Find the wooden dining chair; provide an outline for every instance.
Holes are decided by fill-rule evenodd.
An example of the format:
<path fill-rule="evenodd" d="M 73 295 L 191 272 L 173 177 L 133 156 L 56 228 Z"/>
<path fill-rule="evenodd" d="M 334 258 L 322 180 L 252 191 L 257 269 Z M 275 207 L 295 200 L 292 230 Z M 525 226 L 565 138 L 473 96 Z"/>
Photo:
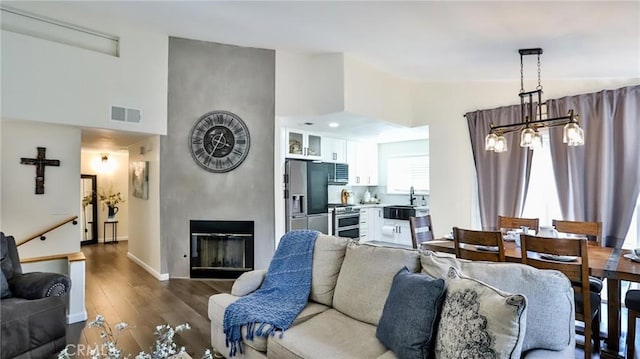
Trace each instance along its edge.
<path fill-rule="evenodd" d="M 602 222 L 589 222 L 577 221 L 559 220 L 553 219 L 552 224 L 558 232 L 586 236 L 588 240 L 588 244 L 602 246 Z"/>
<path fill-rule="evenodd" d="M 522 218 L 518 217 L 498 216 L 498 220 L 497 229 L 498 231 L 513 229 L 520 229 L 521 226 L 525 226 L 529 228 L 529 229 L 533 229 L 537 233 L 539 229 L 539 218 Z"/>
<path fill-rule="evenodd" d="M 593 320 L 600 311 L 600 298 L 598 294 L 590 291 L 589 282 L 589 265 L 586 239 L 572 238 L 558 238 L 540 237 L 521 234 L 521 263 L 541 269 L 551 269 L 563 272 L 571 282 L 574 290 L 576 320 L 584 322 L 584 348 L 585 358 L 591 358 L 592 348 L 592 340 L 597 343 L 599 339 L 599 325 L 596 332 L 592 331 L 593 327 Z M 543 257 L 545 254 L 564 257 L 551 258 Z M 576 260 L 569 260 L 568 256 L 574 256 Z"/>
<path fill-rule="evenodd" d="M 502 239 L 502 233 L 497 231 L 481 231 L 462 229 L 455 227 L 453 229 L 454 245 L 456 257 L 464 259 L 503 262 L 505 261 L 505 256 L 504 247 Z M 496 247 L 495 251 L 479 249 L 478 246 L 491 247 Z"/>
<path fill-rule="evenodd" d="M 627 336 L 626 344 L 627 350 L 627 354 L 626 358 L 630 358 L 633 359 L 635 356 L 635 348 L 636 326 L 636 320 L 640 318 L 640 290 L 627 290 L 625 297 L 625 305 L 627 308 L 628 313 Z"/>
<path fill-rule="evenodd" d="M 577 221 L 559 220 L 553 219 L 552 224 L 558 232 L 582 236 L 586 236 L 588 245 L 601 246 L 602 244 L 602 222 L 591 222 Z M 592 292 L 600 294 L 603 288 L 603 279 L 598 277 L 590 276 L 590 289 Z M 598 341 L 594 341 L 594 349 L 599 349 L 599 333 L 597 333 L 601 319 L 601 312 L 594 319 L 594 325 L 593 330 L 594 334 L 594 338 L 598 337 Z"/>
<path fill-rule="evenodd" d="M 411 234 L 412 244 L 414 249 L 420 248 L 420 243 L 428 241 L 434 240 L 433 229 L 430 215 L 424 215 L 426 216 L 410 217 L 409 219 Z"/>

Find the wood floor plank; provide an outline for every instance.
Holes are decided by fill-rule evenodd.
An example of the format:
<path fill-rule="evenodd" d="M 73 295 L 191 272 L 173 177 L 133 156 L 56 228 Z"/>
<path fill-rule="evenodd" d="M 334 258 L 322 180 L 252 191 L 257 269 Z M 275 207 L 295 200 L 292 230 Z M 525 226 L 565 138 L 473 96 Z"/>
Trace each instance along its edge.
<path fill-rule="evenodd" d="M 117 323 L 124 321 L 130 325 L 129 329 L 119 337 L 119 347 L 134 358 L 141 350 L 149 352 L 156 341 L 153 332 L 157 325 L 168 324 L 174 327 L 188 322 L 192 329 L 176 335 L 175 340 L 178 345 L 183 345 L 193 357 L 200 357 L 206 348 L 210 348 L 210 322 L 208 318 L 208 298 L 215 293 L 230 293 L 234 280 L 182 279 L 171 279 L 167 281 L 159 281 L 127 257 L 128 246 L 126 240 L 113 244 L 95 244 L 81 247 L 86 257 L 86 300 L 85 304 L 90 322 L 99 314 L 104 316 L 114 329 Z M 67 331 L 67 343 L 93 346 L 97 343 L 101 343 L 100 332 L 97 328 L 88 328 L 87 321 L 69 325 Z"/>

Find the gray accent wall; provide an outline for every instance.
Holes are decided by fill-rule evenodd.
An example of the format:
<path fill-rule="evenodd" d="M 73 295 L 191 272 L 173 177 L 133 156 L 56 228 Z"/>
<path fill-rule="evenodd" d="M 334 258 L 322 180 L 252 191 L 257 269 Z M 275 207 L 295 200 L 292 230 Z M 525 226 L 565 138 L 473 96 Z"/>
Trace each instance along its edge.
<path fill-rule="evenodd" d="M 190 219 L 203 220 L 255 220 L 255 245 L 254 268 L 267 268 L 274 251 L 274 129 L 275 107 L 275 51 L 255 48 L 249 48 L 171 37 L 169 41 L 168 92 L 168 135 L 160 138 L 160 198 L 161 238 L 163 247 L 162 272 L 168 272 L 171 277 L 189 277 L 189 223 Z M 202 115 L 213 110 L 229 111 L 239 116 L 246 124 L 250 132 L 251 144 L 248 156 L 240 166 L 228 173 L 212 173 L 204 170 L 195 163 L 190 153 L 188 139 L 191 128 Z"/>

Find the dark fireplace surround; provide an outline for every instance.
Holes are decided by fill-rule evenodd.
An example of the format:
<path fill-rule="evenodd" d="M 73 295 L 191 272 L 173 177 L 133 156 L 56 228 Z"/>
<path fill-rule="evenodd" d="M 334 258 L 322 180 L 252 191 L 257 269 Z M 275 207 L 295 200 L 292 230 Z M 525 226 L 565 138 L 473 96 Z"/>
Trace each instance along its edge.
<path fill-rule="evenodd" d="M 239 277 L 243 273 L 254 269 L 254 221 L 231 221 L 209 220 L 190 220 L 190 278 L 218 278 L 222 279 Z"/>

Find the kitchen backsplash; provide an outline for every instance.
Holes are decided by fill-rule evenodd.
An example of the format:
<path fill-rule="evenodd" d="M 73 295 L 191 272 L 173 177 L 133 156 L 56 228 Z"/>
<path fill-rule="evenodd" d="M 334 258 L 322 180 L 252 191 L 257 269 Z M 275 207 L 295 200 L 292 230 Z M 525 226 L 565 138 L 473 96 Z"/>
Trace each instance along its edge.
<path fill-rule="evenodd" d="M 387 204 L 409 204 L 409 198 L 408 194 L 389 194 L 385 193 L 386 189 L 384 186 L 354 186 L 328 185 L 328 203 L 341 203 L 341 191 L 344 189 L 354 194 L 354 203 L 358 204 L 363 201 L 364 195 L 367 190 L 369 191 L 372 199 L 376 197 L 380 199 L 380 203 Z M 413 204 L 422 205 L 422 201 L 423 195 L 419 194 L 416 194 L 416 200 Z M 424 195 L 425 200 L 427 207 L 429 204 L 429 195 Z"/>

